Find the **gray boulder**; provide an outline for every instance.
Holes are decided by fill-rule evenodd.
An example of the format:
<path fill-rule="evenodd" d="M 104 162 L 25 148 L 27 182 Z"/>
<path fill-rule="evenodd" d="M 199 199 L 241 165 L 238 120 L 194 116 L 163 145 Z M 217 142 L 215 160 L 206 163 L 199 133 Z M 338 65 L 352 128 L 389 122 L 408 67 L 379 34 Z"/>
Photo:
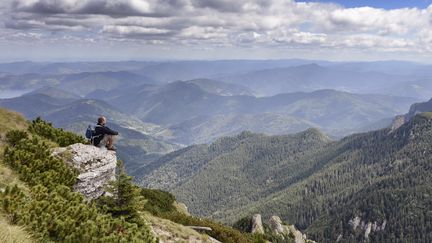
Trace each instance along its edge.
<path fill-rule="evenodd" d="M 276 234 L 283 234 L 285 233 L 285 229 L 282 224 L 282 220 L 277 216 L 272 216 L 269 221 L 269 225 L 272 232 Z"/>
<path fill-rule="evenodd" d="M 272 216 L 269 221 L 269 225 L 271 230 L 274 234 L 279 235 L 283 238 L 288 237 L 293 237 L 295 242 L 296 243 L 314 243 L 314 241 L 310 240 L 308 240 L 306 235 L 302 234 L 298 229 L 296 229 L 294 225 L 287 225 L 283 224 L 282 220 L 277 216 Z"/>
<path fill-rule="evenodd" d="M 265 234 L 264 229 L 262 222 L 262 219 L 260 214 L 254 214 L 252 218 L 252 224 L 251 233 Z"/>
<path fill-rule="evenodd" d="M 104 148 L 98 148 L 94 146 L 81 144 L 74 144 L 67 147 L 53 149 L 53 155 L 61 157 L 67 164 L 79 170 L 79 173 L 77 182 L 74 187 L 75 191 L 82 193 L 87 200 L 93 200 L 105 194 L 105 187 L 110 180 L 115 180 L 115 172 L 117 164 L 117 159 L 115 151 L 109 151 Z"/>

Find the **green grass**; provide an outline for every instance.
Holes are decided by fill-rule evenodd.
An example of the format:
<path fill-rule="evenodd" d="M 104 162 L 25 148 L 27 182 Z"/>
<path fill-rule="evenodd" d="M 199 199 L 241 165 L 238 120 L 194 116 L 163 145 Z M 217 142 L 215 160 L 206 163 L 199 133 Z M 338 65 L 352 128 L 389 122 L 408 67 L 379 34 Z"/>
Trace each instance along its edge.
<path fill-rule="evenodd" d="M 15 185 L 16 184 L 26 192 L 28 189 L 23 182 L 19 180 L 17 175 L 13 171 L 3 164 L 4 134 L 8 131 L 14 129 L 18 129 L 22 130 L 26 129 L 28 125 L 24 117 L 17 113 L 0 108 L 0 190 L 4 189 L 7 186 Z M 5 216 L 0 214 L 0 242 L 5 243 L 27 243 L 36 242 L 32 236 L 22 227 L 10 224 Z"/>
<path fill-rule="evenodd" d="M 36 242 L 30 234 L 22 227 L 10 224 L 8 220 L 4 216 L 0 214 L 0 242 L 5 243 L 25 243 Z M 15 173 L 7 167 L 2 164 L 3 163 L 2 158 L 2 153 L 0 156 L 0 190 L 4 189 L 7 186 L 15 185 L 16 184 L 26 192 L 28 192 L 28 188 L 24 184 L 24 183 L 20 181 Z"/>
<path fill-rule="evenodd" d="M 200 240 L 204 242 L 210 242 L 207 235 L 203 235 L 192 229 L 183 225 L 172 222 L 172 221 L 157 217 L 154 216 L 149 213 L 145 213 L 145 217 L 148 221 L 157 235 L 159 239 L 165 242 L 189 242 L 192 240 Z"/>
<path fill-rule="evenodd" d="M 28 125 L 26 120 L 23 116 L 18 113 L 7 110 L 3 108 L 0 108 L 0 135 L 3 135 L 6 131 L 16 129 L 26 129 Z"/>

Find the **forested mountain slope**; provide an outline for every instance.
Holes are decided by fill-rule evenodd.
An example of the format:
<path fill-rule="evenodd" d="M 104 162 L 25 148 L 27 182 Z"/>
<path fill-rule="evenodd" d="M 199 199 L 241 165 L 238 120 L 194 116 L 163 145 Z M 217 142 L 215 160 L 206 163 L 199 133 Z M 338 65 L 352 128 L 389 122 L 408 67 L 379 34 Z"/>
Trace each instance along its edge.
<path fill-rule="evenodd" d="M 188 204 L 192 212 L 231 222 L 254 213 L 261 213 L 266 217 L 275 213 L 281 215 L 286 222 L 294 223 L 301 229 L 306 229 L 312 239 L 322 242 L 333 242 L 338 239 L 345 242 L 362 241 L 367 238 L 375 242 L 390 242 L 397 239 L 403 242 L 409 241 L 426 242 L 431 241 L 431 224 L 425 222 L 432 222 L 431 186 L 432 132 L 432 114 L 424 113 L 416 116 L 410 121 L 395 130 L 386 129 L 350 136 L 336 142 L 331 142 L 316 131 L 310 131 L 289 137 L 269 137 L 251 134 L 243 134 L 237 137 L 222 139 L 210 146 L 192 147 L 165 156 L 140 179 L 143 184 L 166 188 L 173 192 L 178 198 Z M 164 173 L 171 175 L 169 180 L 156 176 Z M 222 152 L 216 153 L 210 148 L 225 148 Z M 197 161 L 203 163 L 196 168 L 189 166 Z M 174 177 L 175 187 L 166 186 L 166 180 L 171 185 Z"/>

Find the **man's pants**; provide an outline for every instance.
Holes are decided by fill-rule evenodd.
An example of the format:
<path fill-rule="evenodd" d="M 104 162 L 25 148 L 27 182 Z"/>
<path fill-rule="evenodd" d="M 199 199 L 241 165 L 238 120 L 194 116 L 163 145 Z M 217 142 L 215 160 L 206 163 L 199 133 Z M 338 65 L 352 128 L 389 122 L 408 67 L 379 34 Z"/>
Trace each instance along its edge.
<path fill-rule="evenodd" d="M 98 147 L 106 147 L 109 139 L 113 139 L 113 135 L 107 135 L 106 133 L 103 137 L 103 138 L 98 145 Z"/>

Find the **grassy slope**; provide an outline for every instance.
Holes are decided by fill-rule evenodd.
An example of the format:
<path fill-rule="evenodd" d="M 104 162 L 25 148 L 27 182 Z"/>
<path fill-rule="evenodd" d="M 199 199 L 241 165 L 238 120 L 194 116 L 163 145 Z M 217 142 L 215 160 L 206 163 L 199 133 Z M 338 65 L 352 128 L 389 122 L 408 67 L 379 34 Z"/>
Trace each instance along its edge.
<path fill-rule="evenodd" d="M 172 222 L 172 221 L 154 216 L 149 213 L 146 213 L 145 216 L 149 222 L 154 232 L 161 241 L 166 242 L 194 242 L 199 241 L 206 242 L 210 242 L 209 237 L 206 235 L 201 234 L 194 230 L 186 226 Z"/>
<path fill-rule="evenodd" d="M 25 129 L 27 126 L 26 120 L 18 113 L 8 111 L 2 108 L 0 108 L 0 173 L 0 190 L 9 185 L 18 184 L 21 188 L 25 188 L 25 184 L 20 181 L 15 173 L 5 166 L 4 166 L 2 162 L 4 135 L 8 130 L 15 129 Z M 30 235 L 24 228 L 10 224 L 4 216 L 0 214 L 0 242 L 10 243 L 15 242 L 24 243 L 31 242 L 35 242 Z"/>

